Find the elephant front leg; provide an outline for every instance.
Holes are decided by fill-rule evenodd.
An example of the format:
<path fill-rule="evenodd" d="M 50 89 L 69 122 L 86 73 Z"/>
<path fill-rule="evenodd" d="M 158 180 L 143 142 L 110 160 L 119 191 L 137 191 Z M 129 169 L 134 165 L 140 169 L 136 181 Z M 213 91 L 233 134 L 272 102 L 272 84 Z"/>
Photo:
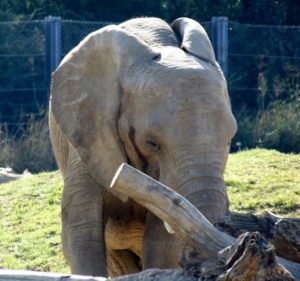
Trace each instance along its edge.
<path fill-rule="evenodd" d="M 179 266 L 178 262 L 181 256 L 182 245 L 175 237 L 174 235 L 168 233 L 162 221 L 154 215 L 148 211 L 147 218 L 142 253 L 143 257 L 143 270 L 150 268 L 178 268 Z"/>
<path fill-rule="evenodd" d="M 65 183 L 62 201 L 62 237 L 63 251 L 71 267 L 72 274 L 76 274 L 98 276 L 107 276 L 106 255 L 105 250 L 103 224 L 103 200 L 99 186 L 96 185 L 86 172 L 83 166 L 78 173 L 74 173 L 65 177 Z"/>

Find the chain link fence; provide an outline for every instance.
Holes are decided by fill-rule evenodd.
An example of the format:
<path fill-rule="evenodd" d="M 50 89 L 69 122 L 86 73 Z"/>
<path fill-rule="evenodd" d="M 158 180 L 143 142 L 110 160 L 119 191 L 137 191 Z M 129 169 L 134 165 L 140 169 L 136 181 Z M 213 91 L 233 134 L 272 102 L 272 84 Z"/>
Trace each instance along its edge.
<path fill-rule="evenodd" d="M 300 27 L 268 26 L 241 24 L 228 21 L 226 27 L 226 40 L 216 44 L 227 44 L 224 46 L 214 46 L 228 51 L 226 55 L 228 67 L 227 77 L 234 110 L 244 107 L 249 108 L 265 108 L 270 101 L 287 97 L 287 91 L 299 91 L 300 67 Z M 50 74 L 53 69 L 49 69 L 52 44 L 49 34 L 49 19 L 40 21 L 18 22 L 0 22 L 0 123 L 6 122 L 11 127 L 26 121 L 31 115 L 44 116 L 47 110 L 47 104 L 49 93 Z M 65 55 L 88 34 L 110 23 L 106 22 L 60 21 L 59 37 L 59 60 Z M 203 25 L 211 38 L 213 29 L 212 22 L 204 22 Z"/>
<path fill-rule="evenodd" d="M 53 42 L 49 42 L 49 21 L 46 20 L 42 21 L 18 22 L 4 22 L 0 23 L 0 123 L 6 123 L 10 129 L 27 122 L 27 119 L 33 116 L 44 116 L 47 110 L 50 82 L 51 65 L 49 54 Z M 75 46 L 88 34 L 110 23 L 95 22 L 61 21 L 61 53 L 59 60 L 71 50 Z"/>
<path fill-rule="evenodd" d="M 229 22 L 228 60 L 229 64 L 229 70 L 228 81 L 234 109 L 238 110 L 242 107 L 264 110 L 271 101 L 289 98 L 289 95 L 299 93 L 300 87 L 300 27 L 280 26 L 268 26 L 241 24 L 234 22 Z"/>
<path fill-rule="evenodd" d="M 14 22 L 0 23 L 0 122 L 7 122 L 9 126 L 13 126 L 16 122 L 20 122 L 31 113 L 40 114 L 45 106 L 47 99 L 46 69 L 45 46 L 45 24 L 41 21 L 33 21 L 31 22 Z"/>

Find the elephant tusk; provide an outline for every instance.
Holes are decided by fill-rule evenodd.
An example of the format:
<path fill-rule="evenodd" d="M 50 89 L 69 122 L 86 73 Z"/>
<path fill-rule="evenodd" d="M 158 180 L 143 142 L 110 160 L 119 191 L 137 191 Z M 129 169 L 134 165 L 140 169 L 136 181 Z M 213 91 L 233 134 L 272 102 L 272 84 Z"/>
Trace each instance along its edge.
<path fill-rule="evenodd" d="M 175 232 L 167 222 L 164 222 L 164 225 L 166 229 L 168 232 L 168 233 L 172 234 L 175 234 Z"/>

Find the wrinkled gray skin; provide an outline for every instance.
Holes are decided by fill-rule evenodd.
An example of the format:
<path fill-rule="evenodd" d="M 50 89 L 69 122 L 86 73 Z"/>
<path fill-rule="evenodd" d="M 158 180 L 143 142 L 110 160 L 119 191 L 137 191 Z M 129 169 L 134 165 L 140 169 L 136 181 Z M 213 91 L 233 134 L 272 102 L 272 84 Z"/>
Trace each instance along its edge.
<path fill-rule="evenodd" d="M 181 246 L 166 230 L 162 221 L 137 204 L 121 195 L 108 191 L 111 180 L 120 163 L 126 162 L 168 185 L 191 201 L 213 223 L 228 211 L 228 200 L 224 186 L 223 175 L 231 140 L 236 130 L 236 123 L 231 111 L 225 79 L 216 61 L 211 45 L 203 28 L 193 20 L 182 18 L 175 21 L 171 27 L 161 20 L 154 18 L 142 18 L 128 21 L 118 26 L 112 25 L 92 33 L 67 55 L 53 75 L 49 115 L 51 138 L 55 155 L 64 179 L 64 188 L 62 200 L 62 238 L 64 254 L 69 262 L 73 273 L 102 276 L 123 274 L 154 267 L 165 268 L 176 267 Z M 128 249 L 114 252 L 121 254 L 113 260 L 105 245 L 104 232 L 108 219 L 124 223 L 135 219 L 146 227 L 140 256 Z"/>

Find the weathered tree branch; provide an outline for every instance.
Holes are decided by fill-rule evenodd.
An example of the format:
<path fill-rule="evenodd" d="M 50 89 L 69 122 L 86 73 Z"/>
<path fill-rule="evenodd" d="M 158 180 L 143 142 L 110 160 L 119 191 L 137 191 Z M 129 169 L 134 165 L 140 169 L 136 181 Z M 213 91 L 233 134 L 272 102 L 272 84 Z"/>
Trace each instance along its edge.
<path fill-rule="evenodd" d="M 194 247 L 199 248 L 206 258 L 216 258 L 218 251 L 226 247 L 231 245 L 235 242 L 234 238 L 216 229 L 188 200 L 176 193 L 171 189 L 136 169 L 124 163 L 120 167 L 116 173 L 114 178 L 111 184 L 111 188 L 119 192 L 124 193 L 140 204 L 147 208 L 157 216 L 169 224 L 179 238 Z"/>
<path fill-rule="evenodd" d="M 247 214 L 243 214 L 231 212 L 223 218 L 224 219 L 215 225 L 221 230 L 235 237 L 239 236 L 245 232 L 253 232 L 258 231 L 275 246 L 276 252 L 277 255 L 300 264 L 300 219 L 294 218 L 285 218 L 276 216 L 270 212 L 266 212 L 261 215 Z"/>
<path fill-rule="evenodd" d="M 147 208 L 160 218 L 169 224 L 174 231 L 177 237 L 188 244 L 197 251 L 204 253 L 207 260 L 215 260 L 219 251 L 235 243 L 240 244 L 233 237 L 218 230 L 190 203 L 184 198 L 166 186 L 130 166 L 126 164 L 122 164 L 116 173 L 111 185 L 112 189 L 127 195 L 143 206 Z M 252 268 L 265 267 L 269 264 L 270 268 L 266 271 L 272 280 L 293 280 L 289 272 L 285 270 L 284 266 L 293 274 L 296 280 L 300 280 L 300 264 L 292 262 L 283 258 L 276 258 L 275 251 L 269 250 L 270 246 L 263 248 L 259 248 L 260 256 L 271 253 L 272 258 L 268 259 L 261 259 L 256 256 L 256 265 Z M 250 261 L 251 255 L 248 254 L 256 248 L 249 243 L 244 247 L 244 251 L 238 250 L 240 248 L 236 246 L 236 261 L 239 260 L 239 266 L 235 268 L 237 275 L 242 269 L 246 270 L 247 265 Z M 240 221 L 240 232 L 245 225 L 253 230 L 255 223 L 247 223 L 244 217 L 244 222 Z M 231 275 L 228 274 L 217 280 L 233 280 Z M 269 223 L 276 223 L 277 219 L 273 217 L 265 220 Z M 258 228 L 268 231 L 268 227 L 261 223 Z M 248 280 L 256 280 L 254 276 Z M 231 264 L 232 268 L 236 264 L 232 262 Z M 233 279 L 236 280 L 247 280 L 245 279 Z M 262 245 L 257 242 L 256 245 Z M 198 256 L 193 253 L 192 256 Z M 213 266 L 215 271 L 216 265 Z M 227 232 L 229 232 L 227 224 Z M 269 237 L 272 237 L 269 232 Z"/>

